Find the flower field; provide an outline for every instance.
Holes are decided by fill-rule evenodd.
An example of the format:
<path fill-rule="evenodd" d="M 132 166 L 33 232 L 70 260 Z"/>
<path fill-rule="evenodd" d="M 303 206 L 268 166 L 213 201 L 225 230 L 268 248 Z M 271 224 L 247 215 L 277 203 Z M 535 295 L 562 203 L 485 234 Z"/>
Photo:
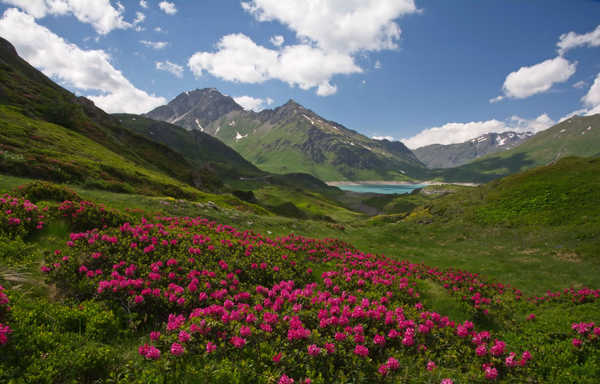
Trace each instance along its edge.
<path fill-rule="evenodd" d="M 109 375 L 111 382 L 368 383 L 488 383 L 591 382 L 600 375 L 600 323 L 597 318 L 555 319 L 543 314 L 570 307 L 572 316 L 598 315 L 600 291 L 581 287 L 527 298 L 518 289 L 467 271 L 437 268 L 364 252 L 337 239 L 314 239 L 293 235 L 272 238 L 200 218 L 159 216 L 140 220 L 86 201 L 66 201 L 41 209 L 26 200 L 3 196 L 0 230 L 16 237 L 43 229 L 45 218 L 68 220 L 74 231 L 61 248 L 48 252 L 41 269 L 49 286 L 53 286 L 69 306 L 65 311 L 91 311 L 92 317 L 107 316 L 93 332 L 102 334 L 101 340 L 124 334 L 130 345 L 121 351 L 125 356 Z M 17 336 L 13 341 L 7 291 L 0 286 L 0 344 L 6 354 L 20 350 Z M 455 320 L 427 305 L 425 287 L 434 285 L 461 309 L 469 319 Z M 104 378 L 101 368 L 87 373 L 85 381 Z M 110 315 L 101 315 L 102 309 L 110 311 Z"/>

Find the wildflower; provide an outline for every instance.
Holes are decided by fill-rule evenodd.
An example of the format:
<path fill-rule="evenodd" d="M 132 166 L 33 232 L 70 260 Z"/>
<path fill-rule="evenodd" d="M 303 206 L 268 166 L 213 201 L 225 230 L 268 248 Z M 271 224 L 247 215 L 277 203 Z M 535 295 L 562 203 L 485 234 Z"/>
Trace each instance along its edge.
<path fill-rule="evenodd" d="M 273 356 L 272 360 L 274 363 L 278 363 L 280 362 L 282 357 L 282 353 L 280 352 L 278 353 L 274 356 Z"/>
<path fill-rule="evenodd" d="M 173 343 L 170 350 L 171 354 L 178 356 L 182 355 L 184 353 L 184 349 L 183 346 L 177 343 Z"/>
<path fill-rule="evenodd" d="M 496 368 L 489 366 L 485 368 L 485 375 L 486 379 L 493 380 L 494 380 L 497 378 L 498 374 L 498 372 Z"/>
<path fill-rule="evenodd" d="M 314 344 L 307 346 L 308 354 L 312 356 L 317 356 L 320 352 L 320 348 L 316 345 Z"/>
<path fill-rule="evenodd" d="M 440 384 L 454 384 L 454 383 L 450 378 L 446 378 L 442 380 Z"/>
<path fill-rule="evenodd" d="M 389 369 L 387 365 L 386 364 L 382 364 L 378 369 L 378 373 L 382 375 L 382 376 L 386 376 L 388 372 Z"/>
<path fill-rule="evenodd" d="M 373 343 L 376 345 L 384 345 L 385 343 L 385 337 L 379 334 L 374 336 Z"/>
<path fill-rule="evenodd" d="M 573 346 L 577 348 L 580 348 L 582 345 L 582 341 L 580 339 L 574 338 L 573 337 L 572 344 Z"/>
<path fill-rule="evenodd" d="M 365 357 L 368 356 L 369 352 L 368 348 L 366 346 L 358 344 L 358 345 L 355 346 L 354 353 L 359 356 Z"/>
<path fill-rule="evenodd" d="M 179 332 L 178 337 L 179 341 L 183 343 L 187 342 L 191 339 L 191 335 L 187 332 L 183 330 Z"/>
<path fill-rule="evenodd" d="M 235 336 L 230 339 L 230 340 L 233 345 L 237 348 L 241 348 L 245 345 L 247 340 L 243 338 Z"/>
<path fill-rule="evenodd" d="M 213 353 L 216 349 L 217 348 L 215 344 L 209 341 L 206 346 L 206 352 L 210 354 L 211 353 Z"/>
<path fill-rule="evenodd" d="M 427 367 L 426 367 L 428 371 L 432 371 L 437 367 L 435 363 L 436 362 L 430 361 L 427 363 Z"/>
<path fill-rule="evenodd" d="M 294 379 L 291 378 L 284 374 L 283 374 L 280 379 L 278 383 L 279 384 L 292 384 L 294 383 Z"/>
<path fill-rule="evenodd" d="M 150 338 L 151 340 L 156 341 L 160 339 L 161 333 L 156 331 L 154 331 L 150 333 Z"/>

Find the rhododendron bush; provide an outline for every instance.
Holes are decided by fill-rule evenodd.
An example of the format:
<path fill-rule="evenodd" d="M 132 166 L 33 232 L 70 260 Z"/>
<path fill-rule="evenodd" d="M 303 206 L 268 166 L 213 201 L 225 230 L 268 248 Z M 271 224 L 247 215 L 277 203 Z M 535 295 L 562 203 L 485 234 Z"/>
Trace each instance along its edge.
<path fill-rule="evenodd" d="M 406 377 L 408 368 L 421 367 L 410 375 L 431 379 L 452 376 L 473 382 L 501 380 L 519 382 L 528 378 L 536 356 L 526 349 L 515 350 L 491 330 L 479 329 L 471 321 L 457 322 L 423 306 L 417 281 L 427 279 L 458 295 L 483 316 L 498 305 L 520 299 L 521 293 L 516 289 L 482 281 L 475 275 L 459 271 L 442 271 L 422 265 L 365 253 L 335 239 L 315 240 L 293 235 L 274 239 L 201 219 L 160 217 L 150 221 L 144 220 L 136 225 L 125 223 L 118 228 L 72 233 L 64 249 L 55 251 L 52 259 L 42 269 L 61 290 L 82 299 L 97 298 L 136 315 L 142 329 L 147 329 L 147 337 L 138 347 L 138 355 L 149 367 L 175 370 L 183 364 L 216 364 L 225 360 L 239 362 L 248 369 L 247 375 L 283 382 L 305 382 L 394 381 Z"/>
<path fill-rule="evenodd" d="M 0 234 L 5 234 L 11 237 L 20 236 L 25 236 L 36 230 L 43 229 L 47 216 L 47 208 L 41 209 L 36 205 L 26 199 L 15 197 L 5 194 L 0 197 Z"/>

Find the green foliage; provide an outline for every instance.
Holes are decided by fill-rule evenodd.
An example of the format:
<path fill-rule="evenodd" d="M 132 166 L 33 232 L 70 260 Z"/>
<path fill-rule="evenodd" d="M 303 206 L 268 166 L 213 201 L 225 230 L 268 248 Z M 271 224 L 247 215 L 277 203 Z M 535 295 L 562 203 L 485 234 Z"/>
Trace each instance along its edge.
<path fill-rule="evenodd" d="M 76 201 L 80 201 L 81 199 L 75 191 L 67 187 L 48 182 L 40 181 L 35 181 L 18 187 L 14 190 L 14 194 L 29 200 L 35 203 L 41 201 L 49 201 L 62 202 L 66 200 Z"/>

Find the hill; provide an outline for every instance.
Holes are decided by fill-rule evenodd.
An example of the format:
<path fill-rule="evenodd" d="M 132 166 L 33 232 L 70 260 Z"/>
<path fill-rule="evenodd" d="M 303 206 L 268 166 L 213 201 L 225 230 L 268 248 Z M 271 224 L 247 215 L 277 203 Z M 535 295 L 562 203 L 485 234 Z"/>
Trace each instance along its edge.
<path fill-rule="evenodd" d="M 3 129 L 0 133 L 0 171 L 10 174 L 92 185 L 102 188 L 119 191 L 135 191 L 145 193 L 169 193 L 176 196 L 193 196 L 194 187 L 206 189 L 217 189 L 220 181 L 204 170 L 195 170 L 182 155 L 161 144 L 146 139 L 126 129 L 115 119 L 98 108 L 89 100 L 75 95 L 59 86 L 19 57 L 14 47 L 7 41 L 0 38 L 0 112 Z"/>
<path fill-rule="evenodd" d="M 161 143 L 183 155 L 192 164 L 196 167 L 212 170 L 224 180 L 238 179 L 242 177 L 254 177 L 266 174 L 254 166 L 232 149 L 215 138 L 198 130 L 187 130 L 179 126 L 137 115 L 127 114 L 115 114 L 115 116 L 124 127 L 150 140 Z"/>
<path fill-rule="evenodd" d="M 273 110 L 265 110 L 258 113 L 244 110 L 232 104 L 232 98 L 221 95 L 214 89 L 203 89 L 181 94 L 166 106 L 160 107 L 148 113 L 148 117 L 173 122 L 189 130 L 200 130 L 216 137 L 237 151 L 245 158 L 264 171 L 282 174 L 294 172 L 308 173 L 323 180 L 407 180 L 424 176 L 425 167 L 403 143 L 374 140 L 326 119 L 307 109 L 292 100 Z"/>
<path fill-rule="evenodd" d="M 432 172 L 435 176 L 451 181 L 488 181 L 538 166 L 550 164 L 564 157 L 573 156 L 585 157 L 597 156 L 600 145 L 600 115 L 584 116 L 575 116 L 537 134 L 516 147 L 507 151 L 499 152 L 479 158 L 472 162 L 456 168 Z"/>
<path fill-rule="evenodd" d="M 418 148 L 413 151 L 417 158 L 429 168 L 450 168 L 459 166 L 470 162 L 483 156 L 505 150 L 514 148 L 533 135 L 532 133 L 501 132 L 503 133 L 489 133 L 462 143 L 446 145 L 438 144 L 434 144 Z"/>

